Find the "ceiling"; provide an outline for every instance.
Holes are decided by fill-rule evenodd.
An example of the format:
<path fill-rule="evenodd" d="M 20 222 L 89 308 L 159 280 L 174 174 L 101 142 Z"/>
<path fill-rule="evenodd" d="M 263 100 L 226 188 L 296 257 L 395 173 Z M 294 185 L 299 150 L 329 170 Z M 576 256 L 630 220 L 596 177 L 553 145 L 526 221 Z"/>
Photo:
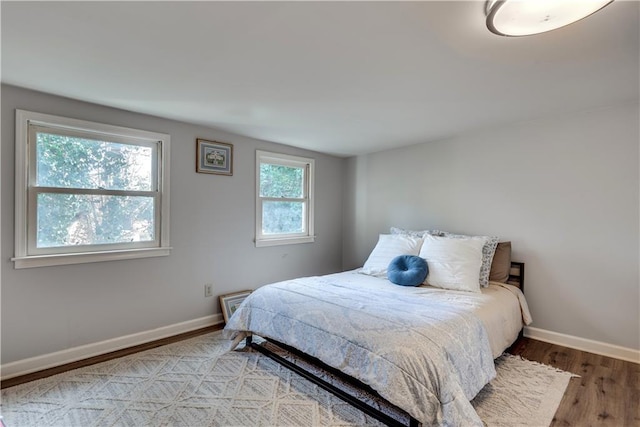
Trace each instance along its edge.
<path fill-rule="evenodd" d="M 343 156 L 355 155 L 440 139 L 502 125 L 639 100 L 639 2 L 618 0 L 594 15 L 568 27 L 536 36 L 513 38 L 495 36 L 485 28 L 484 1 L 357 2 L 1 2 L 1 82 L 119 108 L 204 125 L 241 135 Z"/>

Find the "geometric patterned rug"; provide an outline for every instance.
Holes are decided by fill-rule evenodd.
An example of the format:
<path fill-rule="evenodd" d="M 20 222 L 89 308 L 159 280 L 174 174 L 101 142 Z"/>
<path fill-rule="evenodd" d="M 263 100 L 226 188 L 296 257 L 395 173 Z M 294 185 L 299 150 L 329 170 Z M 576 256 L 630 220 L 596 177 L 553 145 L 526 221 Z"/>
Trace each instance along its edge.
<path fill-rule="evenodd" d="M 1 411 L 6 427 L 45 427 L 170 426 L 193 427 L 218 426 L 381 426 L 380 422 L 250 348 L 226 353 L 229 341 L 221 339 L 219 331 L 186 340 L 2 390 Z M 497 378 L 485 387 L 471 403 L 487 426 L 521 426 L 540 427 L 549 425 L 564 393 L 572 374 L 506 354 L 496 360 Z"/>

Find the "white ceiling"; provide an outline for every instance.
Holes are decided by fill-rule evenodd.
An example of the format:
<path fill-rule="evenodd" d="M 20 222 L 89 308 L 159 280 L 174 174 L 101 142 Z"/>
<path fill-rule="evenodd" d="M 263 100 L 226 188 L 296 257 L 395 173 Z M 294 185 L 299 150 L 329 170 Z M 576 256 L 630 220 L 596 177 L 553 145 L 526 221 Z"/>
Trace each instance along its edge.
<path fill-rule="evenodd" d="M 498 37 L 486 30 L 484 19 L 484 1 L 357 2 L 1 2 L 2 82 L 96 103 L 218 128 L 228 132 L 344 156 L 431 141 L 483 128 L 627 102 L 639 102 L 639 3 L 619 0 L 579 23 L 545 34 L 519 38 Z"/>

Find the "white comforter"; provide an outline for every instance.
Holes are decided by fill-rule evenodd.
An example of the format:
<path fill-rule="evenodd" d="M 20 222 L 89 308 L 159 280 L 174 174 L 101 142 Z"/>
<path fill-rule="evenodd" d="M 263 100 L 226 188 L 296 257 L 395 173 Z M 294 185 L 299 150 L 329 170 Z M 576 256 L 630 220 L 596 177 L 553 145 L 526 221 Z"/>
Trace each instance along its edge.
<path fill-rule="evenodd" d="M 424 288 L 407 288 L 394 285 L 385 280 L 344 280 L 343 274 L 291 280 L 261 287 L 250 295 L 229 320 L 224 333 L 229 338 L 239 339 L 251 333 L 280 341 L 313 356 L 374 388 L 381 396 L 404 410 L 426 426 L 436 425 L 455 426 L 483 425 L 469 401 L 495 376 L 493 357 L 483 322 L 467 307 L 462 307 L 447 293 L 429 292 Z"/>

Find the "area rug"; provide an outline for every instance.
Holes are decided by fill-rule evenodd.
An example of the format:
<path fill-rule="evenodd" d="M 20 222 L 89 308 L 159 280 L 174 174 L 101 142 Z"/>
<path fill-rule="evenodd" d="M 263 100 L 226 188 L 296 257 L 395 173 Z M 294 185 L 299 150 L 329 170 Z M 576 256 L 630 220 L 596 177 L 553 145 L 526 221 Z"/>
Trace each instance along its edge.
<path fill-rule="evenodd" d="M 228 342 L 216 332 L 2 390 L 1 412 L 7 427 L 171 426 L 192 427 L 219 426 L 377 426 L 381 423 L 252 349 L 242 349 L 226 353 Z M 506 354 L 496 360 L 497 378 L 485 387 L 471 403 L 487 426 L 503 426 L 542 427 L 550 424 L 572 374 Z"/>

